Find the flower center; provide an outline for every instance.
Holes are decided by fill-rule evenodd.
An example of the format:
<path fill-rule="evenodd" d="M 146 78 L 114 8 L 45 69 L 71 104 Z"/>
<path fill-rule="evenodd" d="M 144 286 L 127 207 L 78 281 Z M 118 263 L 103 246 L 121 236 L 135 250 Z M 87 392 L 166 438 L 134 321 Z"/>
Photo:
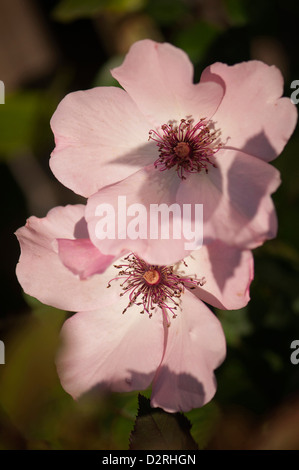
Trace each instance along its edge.
<path fill-rule="evenodd" d="M 180 142 L 174 147 L 174 151 L 176 155 L 180 158 L 184 159 L 189 156 L 191 150 L 189 144 L 185 142 Z"/>
<path fill-rule="evenodd" d="M 208 174 L 209 166 L 216 167 L 214 154 L 220 149 L 222 145 L 219 138 L 220 131 L 213 131 L 211 122 L 205 119 L 201 119 L 198 123 L 194 124 L 192 119 L 182 119 L 178 125 L 174 122 L 170 122 L 161 126 L 162 132 L 151 130 L 149 132 L 149 139 L 154 140 L 158 146 L 159 152 L 159 156 L 154 163 L 155 167 L 162 171 L 173 168 L 177 171 L 178 176 L 182 179 L 186 179 L 186 175 L 190 173 L 199 173 L 204 170 Z"/>
<path fill-rule="evenodd" d="M 168 326 L 170 325 L 169 318 L 170 313 L 174 319 L 176 316 L 176 312 L 179 305 L 178 301 L 184 292 L 185 288 L 194 289 L 198 286 L 204 285 L 205 279 L 196 280 L 191 277 L 182 276 L 174 272 L 174 266 L 166 266 L 150 265 L 133 253 L 125 257 L 122 264 L 113 266 L 119 270 L 118 276 L 110 280 L 107 287 L 111 287 L 111 282 L 120 279 L 124 279 L 120 285 L 122 289 L 120 296 L 127 295 L 129 301 L 127 306 L 122 313 L 125 313 L 127 309 L 134 304 L 141 307 L 140 313 L 147 313 L 151 318 L 153 310 L 157 307 L 161 309 Z"/>
<path fill-rule="evenodd" d="M 160 276 L 158 271 L 155 269 L 152 268 L 150 269 L 144 273 L 143 277 L 148 284 L 150 285 L 154 285 L 158 284 L 160 280 Z"/>

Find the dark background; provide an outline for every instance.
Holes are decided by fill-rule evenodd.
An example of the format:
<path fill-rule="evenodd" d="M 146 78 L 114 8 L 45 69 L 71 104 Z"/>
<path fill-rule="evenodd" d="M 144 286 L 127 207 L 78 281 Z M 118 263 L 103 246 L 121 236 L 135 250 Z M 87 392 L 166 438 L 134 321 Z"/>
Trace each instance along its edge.
<path fill-rule="evenodd" d="M 66 314 L 46 306 L 23 294 L 15 276 L 15 267 L 19 257 L 19 246 L 13 232 L 31 215 L 43 217 L 52 206 L 78 202 L 80 198 L 57 182 L 49 169 L 49 157 L 55 143 L 48 122 L 59 102 L 68 92 L 98 85 L 115 85 L 108 70 L 120 63 L 133 42 L 145 38 L 169 42 L 186 50 L 194 64 L 196 81 L 205 66 L 217 61 L 231 64 L 251 59 L 258 59 L 281 68 L 285 81 L 285 96 L 291 96 L 291 81 L 299 80 L 298 41 L 299 3 L 294 0 L 192 0 L 66 0 L 60 1 L 2 0 L 0 6 L 0 78 L 6 86 L 5 104 L 0 106 L 0 120 L 1 256 L 0 338 L 6 345 L 6 365 L 0 365 L 0 449 L 126 449 L 137 410 L 137 393 L 125 395 L 116 394 L 76 403 L 61 389 L 54 366 L 59 330 Z M 251 301 L 247 307 L 239 311 L 217 311 L 227 336 L 228 352 L 226 362 L 217 370 L 218 390 L 214 400 L 204 408 L 187 413 L 192 425 L 192 435 L 200 448 L 219 449 L 278 449 L 299 448 L 299 365 L 290 363 L 291 342 L 299 338 L 299 228 L 298 207 L 299 133 L 297 128 L 281 156 L 273 163 L 282 173 L 282 184 L 274 196 L 279 222 L 278 237 L 255 251 L 255 277 L 251 289 Z"/>

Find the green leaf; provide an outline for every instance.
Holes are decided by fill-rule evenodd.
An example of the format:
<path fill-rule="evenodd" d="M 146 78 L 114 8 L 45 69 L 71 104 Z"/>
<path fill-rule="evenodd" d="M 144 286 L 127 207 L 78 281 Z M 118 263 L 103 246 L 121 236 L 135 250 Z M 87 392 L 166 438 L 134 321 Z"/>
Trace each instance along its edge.
<path fill-rule="evenodd" d="M 140 10 L 145 4 L 147 0 L 85 0 L 83 3 L 82 0 L 61 0 L 61 2 L 57 5 L 53 11 L 53 18 L 59 21 L 68 22 L 84 17 L 85 18 L 92 17 L 104 11 L 109 11 L 117 13 L 123 13 Z"/>
<path fill-rule="evenodd" d="M 139 394 L 139 409 L 134 428 L 130 437 L 130 450 L 198 450 L 198 446 L 193 439 L 190 433 L 191 425 L 188 419 L 181 413 L 177 413 L 171 414 L 166 412 L 159 408 L 151 408 L 149 399 Z"/>

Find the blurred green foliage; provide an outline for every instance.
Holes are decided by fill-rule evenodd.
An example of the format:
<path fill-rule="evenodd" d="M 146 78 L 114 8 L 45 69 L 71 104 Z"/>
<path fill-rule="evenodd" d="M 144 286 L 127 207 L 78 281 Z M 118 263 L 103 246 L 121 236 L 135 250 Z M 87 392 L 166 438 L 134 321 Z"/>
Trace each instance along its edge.
<path fill-rule="evenodd" d="M 60 21 L 72 21 L 79 18 L 91 17 L 104 11 L 115 13 L 119 13 L 135 11 L 141 9 L 145 5 L 147 0 L 85 0 L 84 2 L 81 0 L 62 0 L 55 8 L 53 11 L 53 17 Z"/>
<path fill-rule="evenodd" d="M 0 149 L 0 157 L 6 159 L 32 150 L 40 146 L 45 147 L 49 141 L 49 120 L 55 108 L 53 98 L 47 91 L 37 90 L 21 90 L 7 95 L 6 100 L 5 107 L 0 114 L 0 126 L 1 130 Z"/>
<path fill-rule="evenodd" d="M 204 59 L 206 51 L 223 29 L 218 26 L 202 21 L 197 21 L 192 23 L 188 29 L 179 31 L 176 35 L 174 43 L 176 46 L 186 51 L 193 63 L 197 63 Z"/>
<path fill-rule="evenodd" d="M 0 153 L 3 155 L 11 155 L 18 152 L 26 151 L 28 147 L 30 148 L 32 144 L 35 126 L 40 108 L 40 94 L 37 90 L 32 92 L 22 93 L 22 92 L 6 97 L 5 112 L 0 115 L 1 138 L 0 143 Z"/>

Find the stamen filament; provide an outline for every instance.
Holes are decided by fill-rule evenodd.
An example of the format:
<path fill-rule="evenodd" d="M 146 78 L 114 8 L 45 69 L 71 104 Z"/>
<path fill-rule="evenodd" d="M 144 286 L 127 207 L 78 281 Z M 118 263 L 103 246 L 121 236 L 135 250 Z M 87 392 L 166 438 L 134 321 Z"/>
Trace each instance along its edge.
<path fill-rule="evenodd" d="M 128 304 L 122 313 L 125 313 L 127 309 L 134 304 L 142 307 L 140 313 L 146 312 L 151 318 L 153 309 L 160 308 L 168 326 L 170 325 L 169 316 L 170 313 L 174 319 L 177 315 L 176 311 L 180 305 L 179 300 L 186 288 L 193 289 L 198 286 L 202 286 L 205 282 L 204 278 L 197 280 L 190 277 L 181 276 L 174 272 L 173 266 L 162 266 L 150 265 L 133 253 L 123 258 L 126 263 L 118 265 L 113 265 L 119 270 L 119 275 L 110 280 L 107 287 L 111 287 L 111 282 L 123 279 L 125 280 L 119 285 L 122 287 L 122 292 L 118 295 L 123 296 L 128 294 Z M 140 298 L 140 301 L 136 301 Z"/>
<path fill-rule="evenodd" d="M 178 125 L 174 123 L 170 122 L 161 126 L 161 133 L 153 129 L 149 131 L 149 140 L 155 141 L 159 149 L 159 156 L 154 163 L 155 168 L 159 169 L 160 172 L 174 168 L 181 179 L 186 179 L 186 174 L 191 173 L 198 173 L 202 171 L 208 173 L 209 165 L 216 168 L 216 163 L 211 160 L 222 145 L 219 141 L 219 131 L 214 131 L 210 130 L 211 122 L 203 117 L 200 121 L 193 125 L 193 120 L 182 119 Z"/>

